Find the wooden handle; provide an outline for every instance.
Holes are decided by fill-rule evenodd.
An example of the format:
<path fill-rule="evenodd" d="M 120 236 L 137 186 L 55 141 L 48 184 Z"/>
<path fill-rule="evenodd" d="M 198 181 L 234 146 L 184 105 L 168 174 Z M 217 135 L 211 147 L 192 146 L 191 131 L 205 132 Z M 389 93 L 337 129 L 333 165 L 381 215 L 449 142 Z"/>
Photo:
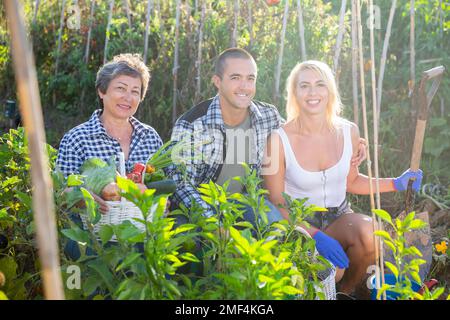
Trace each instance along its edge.
<path fill-rule="evenodd" d="M 445 70 L 445 67 L 443 66 L 439 66 L 434 68 L 433 68 L 423 72 L 424 78 L 425 76 L 428 80 L 434 78 L 443 74 Z"/>
<path fill-rule="evenodd" d="M 417 120 L 415 135 L 414 143 L 412 153 L 410 166 L 411 170 L 416 171 L 419 169 L 420 165 L 420 161 L 422 152 L 424 136 L 425 134 L 426 124 L 426 120 Z"/>

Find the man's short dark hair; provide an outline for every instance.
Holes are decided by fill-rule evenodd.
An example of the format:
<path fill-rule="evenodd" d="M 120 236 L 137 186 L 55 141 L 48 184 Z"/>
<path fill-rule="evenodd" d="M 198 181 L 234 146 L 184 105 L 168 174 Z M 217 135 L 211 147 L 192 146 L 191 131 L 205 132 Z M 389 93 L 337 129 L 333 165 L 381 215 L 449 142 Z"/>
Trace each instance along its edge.
<path fill-rule="evenodd" d="M 225 68 L 226 60 L 235 58 L 234 59 L 238 58 L 243 59 L 247 59 L 252 61 L 256 64 L 256 63 L 254 59 L 250 53 L 243 49 L 239 48 L 230 48 L 225 50 L 218 56 L 218 57 L 215 62 L 214 67 L 214 74 L 218 76 L 222 79 L 223 73 Z"/>

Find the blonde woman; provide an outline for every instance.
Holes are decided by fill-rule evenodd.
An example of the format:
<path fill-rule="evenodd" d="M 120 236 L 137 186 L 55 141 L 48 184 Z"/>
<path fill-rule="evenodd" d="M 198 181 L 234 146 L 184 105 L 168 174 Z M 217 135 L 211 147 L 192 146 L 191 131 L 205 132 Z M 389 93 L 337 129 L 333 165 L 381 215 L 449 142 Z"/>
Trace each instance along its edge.
<path fill-rule="evenodd" d="M 306 229 L 315 240 L 317 249 L 320 254 L 332 262 L 338 269 L 336 281 L 342 280 L 338 290 L 349 295 L 364 278 L 368 266 L 374 263 L 374 249 L 372 221 L 369 216 L 353 212 L 346 198 L 346 192 L 364 195 L 369 193 L 369 178 L 359 173 L 357 166 L 351 164 L 352 155 L 357 155 L 360 135 L 357 125 L 341 117 L 342 106 L 334 77 L 328 65 L 318 61 L 304 61 L 293 68 L 287 82 L 287 123 L 269 136 L 265 154 L 263 175 L 265 186 L 270 192 L 269 200 L 276 205 L 284 205 L 282 191 L 294 198 L 308 198 L 307 203 L 329 209 L 323 213 L 318 212 L 308 221 L 312 227 Z M 414 172 L 407 170 L 400 177 L 380 179 L 380 192 L 405 191 L 410 178 L 416 178 L 412 189 L 419 191 L 422 177 L 422 171 Z M 289 218 L 287 209 L 280 209 L 285 220 Z"/>

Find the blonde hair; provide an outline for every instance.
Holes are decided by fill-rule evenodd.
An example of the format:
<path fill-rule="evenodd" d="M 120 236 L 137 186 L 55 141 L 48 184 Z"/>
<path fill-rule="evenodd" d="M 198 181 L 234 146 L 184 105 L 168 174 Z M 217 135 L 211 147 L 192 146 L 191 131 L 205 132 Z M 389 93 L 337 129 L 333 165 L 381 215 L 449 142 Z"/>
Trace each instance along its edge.
<path fill-rule="evenodd" d="M 325 83 L 329 92 L 328 103 L 326 110 L 326 119 L 327 123 L 330 128 L 337 128 L 342 108 L 341 98 L 337 89 L 335 78 L 329 66 L 321 61 L 309 60 L 298 64 L 293 68 L 287 80 L 287 84 L 286 88 L 287 94 L 287 101 L 286 106 L 287 120 L 289 121 L 299 118 L 301 107 L 297 101 L 298 79 L 301 72 L 306 70 L 310 70 L 314 71 L 321 76 Z"/>

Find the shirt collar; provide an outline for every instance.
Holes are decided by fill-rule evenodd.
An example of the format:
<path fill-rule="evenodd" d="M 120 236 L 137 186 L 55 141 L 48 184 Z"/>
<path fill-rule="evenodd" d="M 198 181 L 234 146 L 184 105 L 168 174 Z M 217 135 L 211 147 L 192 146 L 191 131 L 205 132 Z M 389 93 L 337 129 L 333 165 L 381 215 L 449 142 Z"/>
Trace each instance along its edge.
<path fill-rule="evenodd" d="M 213 99 L 208 109 L 207 113 L 206 122 L 210 124 L 216 124 L 222 126 L 224 125 L 224 123 L 220 106 L 219 95 L 217 94 Z M 251 117 L 257 121 L 258 121 L 262 118 L 262 114 L 259 107 L 252 101 L 249 107 L 249 112 Z"/>
<path fill-rule="evenodd" d="M 99 109 L 96 109 L 88 121 L 88 130 L 91 135 L 100 135 L 102 134 L 107 135 L 106 131 L 104 127 L 99 118 L 102 113 L 103 110 Z M 142 123 L 134 117 L 130 117 L 130 122 L 134 129 L 133 136 L 134 134 L 139 135 L 142 133 L 146 133 L 149 129 Z"/>

